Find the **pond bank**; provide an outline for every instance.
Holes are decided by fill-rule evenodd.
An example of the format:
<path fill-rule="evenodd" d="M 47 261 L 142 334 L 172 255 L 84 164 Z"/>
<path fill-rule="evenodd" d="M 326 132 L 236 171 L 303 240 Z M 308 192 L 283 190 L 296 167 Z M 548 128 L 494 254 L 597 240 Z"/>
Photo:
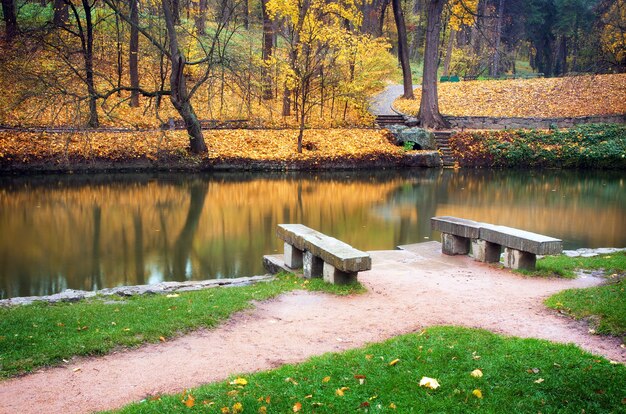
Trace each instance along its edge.
<path fill-rule="evenodd" d="M 206 130 L 204 134 L 208 149 L 207 154 L 195 155 L 186 152 L 190 141 L 184 131 L 105 132 L 88 131 L 51 133 L 8 131 L 0 132 L 0 173 L 55 172 L 163 171 L 260 170 L 313 170 L 417 167 L 439 167 L 441 163 L 438 151 L 423 151 L 407 152 L 390 142 L 387 131 L 372 128 L 306 130 L 304 137 L 302 154 L 296 151 L 298 130 Z"/>

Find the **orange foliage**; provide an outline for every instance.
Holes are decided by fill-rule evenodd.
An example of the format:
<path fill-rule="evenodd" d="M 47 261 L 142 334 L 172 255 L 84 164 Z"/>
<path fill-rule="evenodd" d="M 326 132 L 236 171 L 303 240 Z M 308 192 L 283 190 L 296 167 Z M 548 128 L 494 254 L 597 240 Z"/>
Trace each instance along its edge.
<path fill-rule="evenodd" d="M 579 117 L 592 115 L 621 114 L 626 113 L 626 74 L 615 74 L 613 75 L 596 75 L 550 78 L 478 81 L 466 81 L 455 83 L 443 83 L 438 85 L 439 104 L 441 114 L 455 116 L 524 117 L 550 118 L 555 117 Z M 421 94 L 419 87 L 415 92 L 415 100 L 398 99 L 393 105 L 403 113 L 414 114 L 418 113 Z"/>
<path fill-rule="evenodd" d="M 401 157 L 401 150 L 387 140 L 383 131 L 371 129 L 323 129 L 306 131 L 304 137 L 304 149 L 302 154 L 296 154 L 297 130 L 240 130 L 209 130 L 204 132 L 209 151 L 205 158 L 217 160 L 221 159 L 282 160 L 314 160 L 320 158 L 343 158 L 351 159 L 384 154 L 393 157 Z M 65 133 L 0 132 L 0 162 L 31 162 L 53 160 L 58 163 L 66 161 L 100 159 L 115 161 L 141 159 L 156 160 L 161 157 L 188 156 L 184 149 L 188 144 L 188 138 L 185 131 L 167 131 L 161 132 L 111 133 L 82 132 L 73 134 Z"/>

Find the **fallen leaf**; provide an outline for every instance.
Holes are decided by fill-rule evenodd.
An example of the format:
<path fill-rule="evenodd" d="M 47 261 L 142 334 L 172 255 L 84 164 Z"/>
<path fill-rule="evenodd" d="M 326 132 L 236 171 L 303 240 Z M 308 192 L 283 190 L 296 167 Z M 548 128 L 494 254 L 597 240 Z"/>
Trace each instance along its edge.
<path fill-rule="evenodd" d="M 243 412 L 243 407 L 242 403 L 238 402 L 234 404 L 232 408 L 232 412 L 235 414 L 239 414 Z"/>
<path fill-rule="evenodd" d="M 169 294 L 165 296 L 168 298 L 175 298 L 181 296 L 178 294 Z"/>
<path fill-rule="evenodd" d="M 476 369 L 472 371 L 470 375 L 473 377 L 477 378 L 481 378 L 483 376 L 483 372 L 479 369 Z"/>
<path fill-rule="evenodd" d="M 261 414 L 267 414 L 267 408 L 265 406 L 261 406 L 258 410 L 258 413 Z"/>
<path fill-rule="evenodd" d="M 390 402 L 389 408 L 394 409 L 394 411 L 397 407 L 393 402 L 391 404 Z"/>
<path fill-rule="evenodd" d="M 79 366 L 78 368 L 74 368 L 73 371 L 73 372 L 77 372 L 81 371 L 81 369 Z"/>
<path fill-rule="evenodd" d="M 480 389 L 474 389 L 472 393 L 475 396 L 480 399 L 484 398 L 483 397 L 482 393 Z"/>
<path fill-rule="evenodd" d="M 349 387 L 341 387 L 335 391 L 335 394 L 338 396 L 344 396 L 345 392 L 345 391 L 349 390 Z"/>
<path fill-rule="evenodd" d="M 427 377 L 422 377 L 422 378 L 419 383 L 420 386 L 431 389 L 436 389 L 440 387 L 440 385 L 436 379 Z"/>
<path fill-rule="evenodd" d="M 166 339 L 162 336 L 160 336 L 159 339 L 161 342 L 166 342 Z"/>
<path fill-rule="evenodd" d="M 392 360 L 389 364 L 389 366 L 394 366 L 401 360 L 399 359 L 396 359 Z"/>
<path fill-rule="evenodd" d="M 187 394 L 185 399 L 184 397 L 183 401 L 182 401 L 186 407 L 191 408 L 195 405 L 195 399 L 191 394 Z"/>
<path fill-rule="evenodd" d="M 331 378 L 330 376 L 327 376 L 323 378 L 322 381 L 324 383 L 325 383 L 329 382 Z"/>
<path fill-rule="evenodd" d="M 542 378 L 540 378 L 536 380 L 533 382 L 539 384 L 545 381 L 544 380 L 543 378 Z"/>
<path fill-rule="evenodd" d="M 230 382 L 230 385 L 239 385 L 244 386 L 248 384 L 248 382 L 245 378 L 239 377 L 238 376 L 235 380 Z"/>
<path fill-rule="evenodd" d="M 293 409 L 292 407 L 293 412 L 299 412 L 302 408 L 302 404 L 300 402 L 296 402 L 293 407 Z"/>

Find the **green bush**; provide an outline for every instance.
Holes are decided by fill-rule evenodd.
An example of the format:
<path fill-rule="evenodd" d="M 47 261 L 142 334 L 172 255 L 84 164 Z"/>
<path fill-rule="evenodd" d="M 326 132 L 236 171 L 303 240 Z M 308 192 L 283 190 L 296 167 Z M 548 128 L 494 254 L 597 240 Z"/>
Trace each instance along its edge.
<path fill-rule="evenodd" d="M 617 124 L 587 124 L 564 130 L 553 129 L 544 131 L 530 130 L 515 130 L 468 132 L 457 133 L 450 138 L 450 145 L 461 166 L 482 167 L 535 167 L 558 168 L 587 168 L 622 169 L 626 168 L 626 126 Z"/>

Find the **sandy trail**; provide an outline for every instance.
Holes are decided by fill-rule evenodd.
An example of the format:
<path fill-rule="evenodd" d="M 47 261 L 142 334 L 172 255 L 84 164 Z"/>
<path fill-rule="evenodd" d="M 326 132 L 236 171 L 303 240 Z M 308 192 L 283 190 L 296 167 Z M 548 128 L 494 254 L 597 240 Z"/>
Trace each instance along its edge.
<path fill-rule="evenodd" d="M 626 353 L 617 339 L 590 335 L 584 326 L 545 308 L 541 301 L 555 292 L 572 287 L 587 287 L 601 283 L 600 279 L 590 277 L 574 280 L 530 279 L 478 262 L 464 256 L 449 257 L 440 254 L 440 243 L 431 242 L 411 246 L 409 251 L 391 251 L 371 252 L 374 265 L 372 271 L 360 273 L 359 278 L 367 287 L 368 294 L 350 297 L 339 297 L 298 291 L 258 304 L 254 310 L 238 314 L 215 330 L 202 330 L 162 344 L 152 344 L 102 357 L 76 359 L 61 367 L 46 369 L 22 377 L 0 382 L 0 413 L 82 413 L 115 408 L 151 395 L 176 392 L 205 383 L 222 380 L 231 374 L 266 370 L 283 364 L 302 361 L 313 355 L 354 348 L 433 325 L 456 325 L 486 329 L 501 334 L 541 338 L 564 343 L 575 343 L 584 349 L 617 361 L 626 362 Z"/>

